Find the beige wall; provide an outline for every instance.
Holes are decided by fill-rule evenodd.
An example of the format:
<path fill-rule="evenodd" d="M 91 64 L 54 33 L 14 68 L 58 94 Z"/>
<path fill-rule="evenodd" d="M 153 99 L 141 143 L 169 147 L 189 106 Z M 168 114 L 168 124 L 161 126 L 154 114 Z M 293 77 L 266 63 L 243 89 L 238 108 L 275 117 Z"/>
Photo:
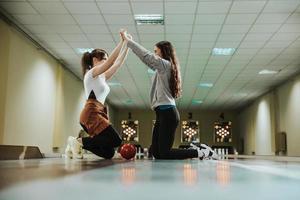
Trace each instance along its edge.
<path fill-rule="evenodd" d="M 149 147 L 151 143 L 152 133 L 152 120 L 155 120 L 155 112 L 150 110 L 126 110 L 121 109 L 116 110 L 116 114 L 114 124 L 117 130 L 120 131 L 120 126 L 121 120 L 128 119 L 128 113 L 131 112 L 132 114 L 132 119 L 139 120 L 139 143 L 144 147 Z M 188 113 L 191 112 L 193 113 L 193 120 L 198 120 L 200 129 L 200 142 L 209 144 L 210 145 L 215 145 L 213 141 L 213 127 L 215 121 L 219 120 L 220 112 L 212 111 L 200 111 L 195 110 L 193 111 L 184 111 L 180 112 L 181 120 L 188 120 Z M 236 129 L 237 125 L 235 122 L 236 118 L 235 119 L 236 114 L 233 112 L 227 111 L 229 112 L 225 112 L 225 119 L 233 122 L 233 145 L 238 149 L 239 138 L 238 133 Z M 178 147 L 181 143 L 180 139 L 181 133 L 180 128 L 177 128 L 175 139 L 173 147 Z"/>
<path fill-rule="evenodd" d="M 1 34 L 0 41 L 0 73 L 0 122 L 0 145 L 3 141 L 4 133 L 4 124 L 5 112 L 6 94 L 7 80 L 8 60 L 9 54 L 10 40 L 9 27 L 5 25 L 3 21 L 0 20 L 0 36 Z"/>
<path fill-rule="evenodd" d="M 279 131 L 284 131 L 287 135 L 287 152 L 289 156 L 300 156 L 300 150 L 299 146 L 300 140 L 300 87 L 300 76 L 297 77 L 290 81 L 284 85 L 278 88 L 277 94 L 278 102 L 279 119 L 278 120 L 279 128 L 278 126 Z"/>
<path fill-rule="evenodd" d="M 58 147 L 62 148 L 66 145 L 65 142 L 68 136 L 72 135 L 77 136 L 82 127 L 79 124 L 79 115 L 83 107 L 83 102 L 84 104 L 85 98 L 84 93 L 82 85 L 82 81 L 74 77 L 74 75 L 64 69 L 60 67 L 58 69 L 56 85 L 57 89 L 56 92 L 56 103 L 54 125 L 55 130 L 53 136 L 53 147 Z"/>
<path fill-rule="evenodd" d="M 238 117 L 239 131 L 241 135 L 245 142 L 244 151 L 245 154 L 268 155 L 275 155 L 275 124 L 274 101 L 274 96 L 272 93 L 262 97 L 250 106 L 241 112 Z"/>
<path fill-rule="evenodd" d="M 287 132 L 287 155 L 292 156 L 300 156 L 300 150 L 299 146 L 300 138 L 300 125 L 299 121 L 300 111 L 300 75 L 292 80 L 258 99 L 249 106 L 241 111 L 238 117 L 239 127 L 239 131 L 245 142 L 245 153 L 250 154 L 253 152 L 258 155 L 274 155 L 276 151 L 275 144 L 275 138 L 278 132 Z"/>
<path fill-rule="evenodd" d="M 52 152 L 52 147 L 64 147 L 67 135 L 77 135 L 80 129 L 78 122 L 80 111 L 84 102 L 83 90 L 82 83 L 74 75 L 67 71 L 55 60 L 43 51 L 39 50 L 28 40 L 22 35 L 11 27 L 8 26 L 0 20 L 1 47 L 0 48 L 1 54 L 0 65 L 1 63 L 0 110 L 0 141 L 2 144 L 21 145 L 34 145 L 39 146 L 42 151 L 46 153 Z"/>

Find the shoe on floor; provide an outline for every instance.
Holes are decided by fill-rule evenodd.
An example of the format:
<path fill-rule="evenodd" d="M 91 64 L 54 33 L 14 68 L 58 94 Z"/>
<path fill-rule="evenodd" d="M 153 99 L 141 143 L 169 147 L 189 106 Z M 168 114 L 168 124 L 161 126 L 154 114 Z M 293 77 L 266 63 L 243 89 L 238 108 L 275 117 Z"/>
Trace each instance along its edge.
<path fill-rule="evenodd" d="M 67 146 L 65 150 L 65 154 L 66 158 L 72 159 L 73 158 L 73 154 L 71 148 L 69 144 L 67 144 Z"/>
<path fill-rule="evenodd" d="M 83 155 L 82 144 L 78 142 L 78 141 L 75 137 L 69 136 L 68 139 L 68 144 L 70 147 L 71 151 L 73 155 L 72 157 L 74 158 L 81 159 L 83 158 Z"/>
<path fill-rule="evenodd" d="M 198 155 L 200 160 L 207 159 L 211 159 L 218 160 L 219 158 L 217 154 L 211 149 L 212 148 L 205 144 L 196 145 L 192 143 L 190 144 L 191 148 L 196 149 L 198 151 Z"/>

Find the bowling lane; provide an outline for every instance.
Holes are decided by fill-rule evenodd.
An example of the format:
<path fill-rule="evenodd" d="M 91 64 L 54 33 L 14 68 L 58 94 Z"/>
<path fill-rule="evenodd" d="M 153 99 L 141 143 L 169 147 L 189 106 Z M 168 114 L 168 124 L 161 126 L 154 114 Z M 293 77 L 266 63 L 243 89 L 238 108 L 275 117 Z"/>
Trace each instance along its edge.
<path fill-rule="evenodd" d="M 176 161 L 139 160 L 126 162 L 119 160 L 115 160 L 104 166 L 103 160 L 78 160 L 66 161 L 62 159 L 43 159 L 45 160 L 7 161 L 1 161 L 1 182 L 6 182 L 13 173 L 6 174 L 3 180 L 4 172 L 9 169 L 13 172 L 22 171 L 18 174 L 34 173 L 37 171 L 43 171 L 50 174 L 38 178 L 30 179 L 28 175 L 21 176 L 22 181 L 18 181 L 8 186 L 2 188 L 0 192 L 0 199 L 74 199 L 90 199 L 95 198 L 100 199 L 171 199 L 197 198 L 206 199 L 277 199 L 299 199 L 300 193 L 299 187 L 300 183 L 300 162 L 281 162 L 254 160 L 233 160 L 211 161 L 188 160 Z"/>

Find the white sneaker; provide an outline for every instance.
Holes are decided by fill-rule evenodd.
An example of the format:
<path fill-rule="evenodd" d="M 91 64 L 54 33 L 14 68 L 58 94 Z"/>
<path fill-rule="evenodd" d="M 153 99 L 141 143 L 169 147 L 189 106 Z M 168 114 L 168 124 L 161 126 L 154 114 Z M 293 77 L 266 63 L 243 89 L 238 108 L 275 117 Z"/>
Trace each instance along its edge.
<path fill-rule="evenodd" d="M 218 160 L 219 158 L 217 154 L 207 145 L 205 144 L 201 144 L 198 146 L 194 144 L 191 143 L 190 145 L 192 148 L 197 150 L 198 151 L 198 155 L 200 159 L 200 160 L 207 159 L 211 159 Z"/>
<path fill-rule="evenodd" d="M 76 138 L 71 136 L 69 136 L 68 139 L 68 145 L 69 145 L 73 155 L 73 158 L 82 159 L 83 159 L 83 155 L 82 144 L 78 142 Z"/>
<path fill-rule="evenodd" d="M 219 160 L 219 156 L 217 154 L 212 148 L 205 144 L 200 144 L 201 147 L 204 148 L 208 149 L 210 151 L 209 156 L 209 158 L 216 160 Z"/>
<path fill-rule="evenodd" d="M 66 158 L 72 159 L 73 158 L 73 154 L 71 148 L 69 144 L 67 144 L 67 146 L 65 150 L 65 154 Z"/>

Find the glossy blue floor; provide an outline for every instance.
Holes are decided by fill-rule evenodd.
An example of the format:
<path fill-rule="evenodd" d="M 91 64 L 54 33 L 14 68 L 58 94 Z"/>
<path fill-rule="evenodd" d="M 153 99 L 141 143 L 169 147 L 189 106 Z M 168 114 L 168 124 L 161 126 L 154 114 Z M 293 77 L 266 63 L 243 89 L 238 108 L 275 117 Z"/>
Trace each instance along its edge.
<path fill-rule="evenodd" d="M 49 199 L 110 199 L 152 199 L 241 199 L 289 199 L 300 200 L 300 162 L 286 162 L 246 159 L 241 160 L 237 159 L 214 161 L 208 160 L 202 161 L 196 160 L 178 160 L 174 161 L 160 160 L 139 160 L 131 161 L 115 160 L 109 161 L 92 159 L 76 160 L 68 160 L 60 158 L 50 159 L 29 160 L 13 161 L 0 161 L 1 181 L 0 200 L 6 199 L 10 200 L 17 199 L 40 199 L 44 200 Z"/>

